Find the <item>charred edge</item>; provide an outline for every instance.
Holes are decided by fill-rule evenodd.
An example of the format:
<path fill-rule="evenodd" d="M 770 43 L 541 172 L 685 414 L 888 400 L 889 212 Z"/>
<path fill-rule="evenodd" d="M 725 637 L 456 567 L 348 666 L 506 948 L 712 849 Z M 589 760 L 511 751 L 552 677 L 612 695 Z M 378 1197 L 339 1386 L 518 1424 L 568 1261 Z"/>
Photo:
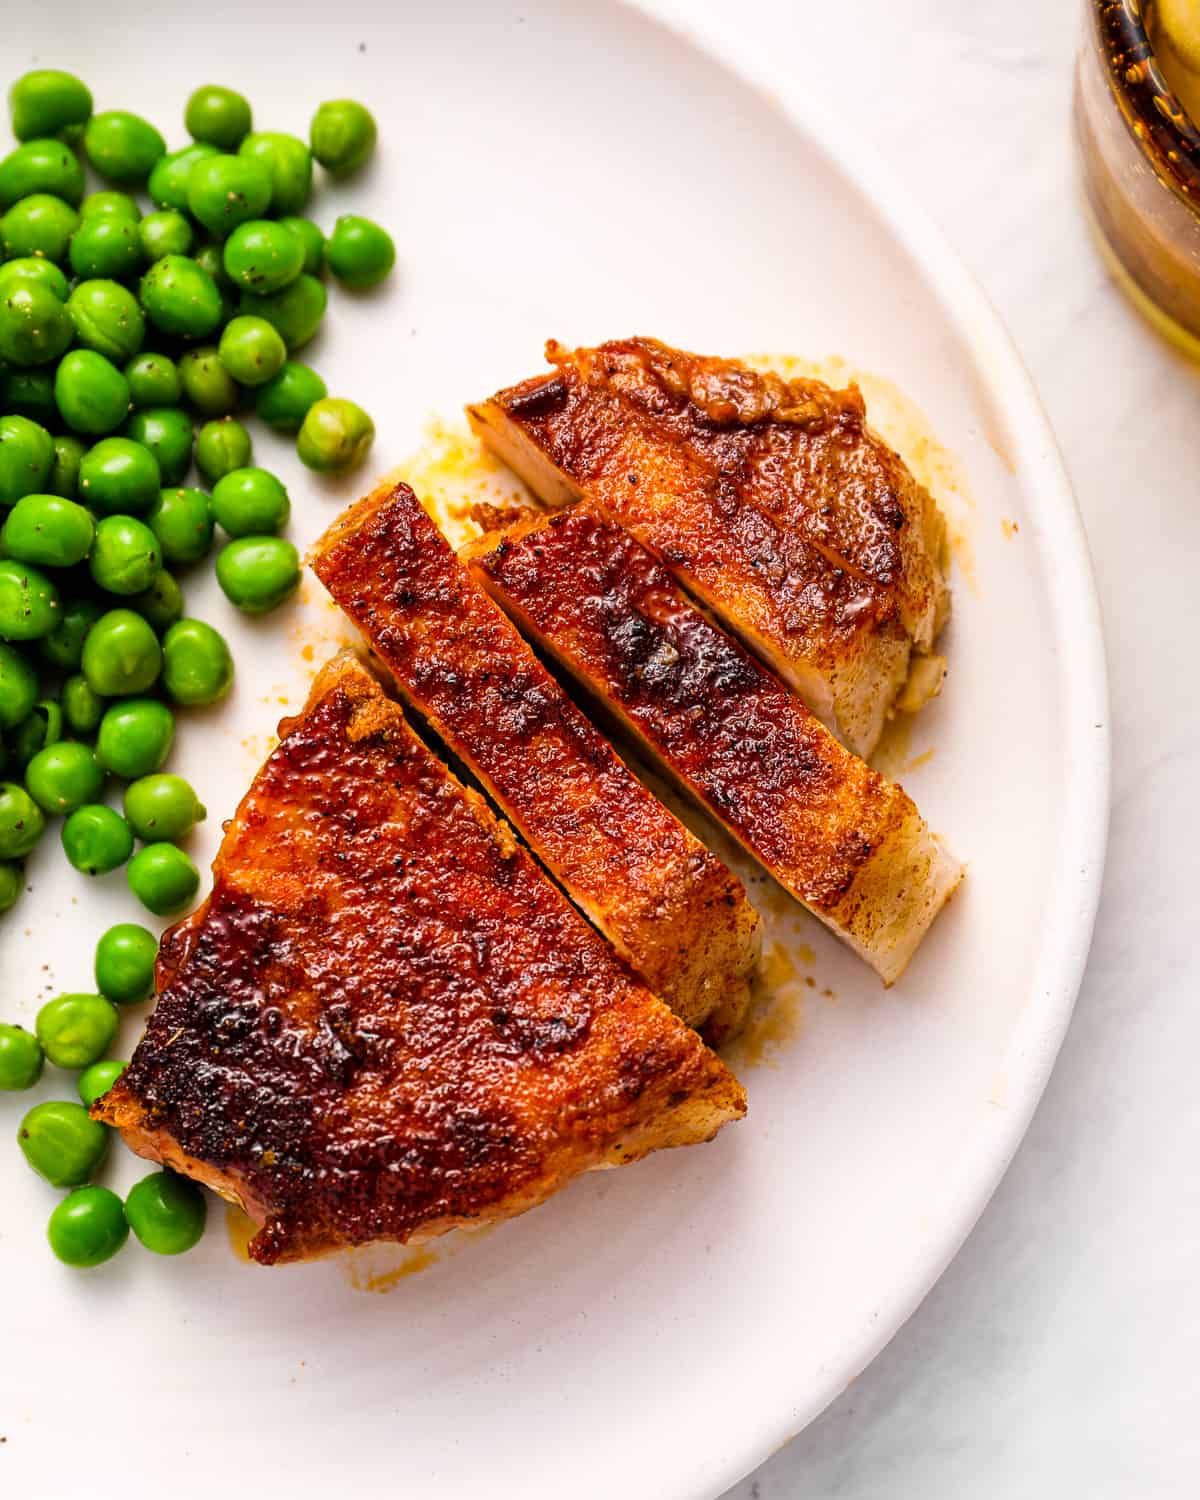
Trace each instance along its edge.
<path fill-rule="evenodd" d="M 551 376 L 541 384 L 530 389 L 513 393 L 505 399 L 504 405 L 509 414 L 518 417 L 530 417 L 542 414 L 563 404 L 567 399 L 568 387 L 564 378 L 559 375 Z"/>

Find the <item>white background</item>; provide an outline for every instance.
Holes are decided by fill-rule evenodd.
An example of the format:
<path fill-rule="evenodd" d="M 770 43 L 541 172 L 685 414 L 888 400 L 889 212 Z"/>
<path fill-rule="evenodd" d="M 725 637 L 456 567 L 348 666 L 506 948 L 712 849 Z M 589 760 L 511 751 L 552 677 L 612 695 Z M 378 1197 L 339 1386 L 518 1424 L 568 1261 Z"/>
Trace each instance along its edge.
<path fill-rule="evenodd" d="M 1088 527 L 1104 612 L 1111 678 L 1115 748 L 1111 850 L 1095 945 L 1071 1030 L 1031 1132 L 981 1223 L 933 1294 L 873 1366 L 806 1432 L 732 1493 L 729 1500 L 1025 1500 L 1143 1500 L 1200 1494 L 1200 1293 L 1200 1021 L 1193 953 L 1197 925 L 1199 714 L 1193 665 L 1200 610 L 1200 388 L 1197 372 L 1160 344 L 1108 282 L 1080 215 L 1070 125 L 1070 90 L 1081 8 L 1058 0 L 738 0 L 688 0 L 687 9 L 724 38 L 727 55 L 818 75 L 835 106 L 871 141 L 962 253 L 1014 334 L 1055 424 Z M 679 0 L 649 7 L 665 16 L 686 10 Z"/>

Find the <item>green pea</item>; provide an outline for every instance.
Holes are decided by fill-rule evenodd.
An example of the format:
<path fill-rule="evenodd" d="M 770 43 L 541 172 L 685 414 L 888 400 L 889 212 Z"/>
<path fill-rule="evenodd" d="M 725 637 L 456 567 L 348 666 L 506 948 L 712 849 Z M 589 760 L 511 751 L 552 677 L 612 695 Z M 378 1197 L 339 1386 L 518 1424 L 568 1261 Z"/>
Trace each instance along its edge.
<path fill-rule="evenodd" d="M 62 736 L 63 722 L 62 710 L 54 702 L 54 725 L 49 720 L 49 699 L 34 704 L 33 711 L 14 728 L 8 731 L 6 748 L 10 766 L 26 766 L 47 741 L 54 741 Z"/>
<path fill-rule="evenodd" d="M 99 994 L 70 993 L 59 996 L 43 1005 L 36 1016 L 36 1033 L 48 1060 L 56 1066 L 79 1070 L 97 1060 L 108 1049 L 119 1027 L 118 1013 L 111 1003 Z"/>
<path fill-rule="evenodd" d="M 230 542 L 217 556 L 216 576 L 222 590 L 233 604 L 246 613 L 255 614 L 265 613 L 275 608 L 294 592 L 300 581 L 301 573 L 299 554 L 290 542 L 276 536 L 243 537 Z"/>
<path fill-rule="evenodd" d="M 286 359 L 286 346 L 276 329 L 264 319 L 245 315 L 233 318 L 223 330 L 218 348 L 221 363 L 233 378 L 242 385 L 253 387 L 263 384 L 281 369 Z"/>
<path fill-rule="evenodd" d="M 159 464 L 161 485 L 177 485 L 184 477 L 192 459 L 193 430 L 190 418 L 177 407 L 166 406 L 140 409 L 132 414 L 126 427 L 126 435 L 150 450 Z"/>
<path fill-rule="evenodd" d="M 132 923 L 122 923 L 109 928 L 99 940 L 95 953 L 94 970 L 97 987 L 109 1000 L 119 1004 L 136 1003 L 147 999 L 153 990 L 158 941 L 145 927 Z"/>
<path fill-rule="evenodd" d="M 280 291 L 265 295 L 247 291 L 242 293 L 239 305 L 240 313 L 264 318 L 274 326 L 283 338 L 289 350 L 299 349 L 315 335 L 325 311 L 327 295 L 324 283 L 302 272 L 292 283 Z"/>
<path fill-rule="evenodd" d="M 43 812 L 24 787 L 10 782 L 0 782 L 0 860 L 22 859 L 35 847 L 45 828 L 45 820 Z"/>
<path fill-rule="evenodd" d="M 175 564 L 191 563 L 205 557 L 211 548 L 214 528 L 212 509 L 208 495 L 196 488 L 170 487 L 161 489 L 159 498 L 147 517 L 147 521 L 157 540 L 164 561 Z"/>
<path fill-rule="evenodd" d="M 53 394 L 53 376 L 48 367 L 6 371 L 0 366 L 0 407 L 5 413 L 19 415 L 46 427 L 57 425 L 58 413 Z"/>
<path fill-rule="evenodd" d="M 149 320 L 163 332 L 185 338 L 200 338 L 213 331 L 220 321 L 222 310 L 221 294 L 211 276 L 191 258 L 179 255 L 167 255 L 153 263 L 141 279 L 140 300 Z"/>
<path fill-rule="evenodd" d="M 329 269 L 343 284 L 355 290 L 364 290 L 375 286 L 389 274 L 395 264 L 395 249 L 393 240 L 387 232 L 374 222 L 361 216 L 345 215 L 338 218 L 328 242 L 326 256 Z"/>
<path fill-rule="evenodd" d="M 312 160 L 310 150 L 303 141 L 290 134 L 278 132 L 259 132 L 247 136 L 238 147 L 240 156 L 260 164 L 268 170 L 270 182 L 270 208 L 274 215 L 296 215 L 305 205 L 311 192 Z"/>
<path fill-rule="evenodd" d="M 237 403 L 239 392 L 236 382 L 221 360 L 217 349 L 211 346 L 204 346 L 187 352 L 179 362 L 180 379 L 185 398 L 202 414 L 209 417 L 221 416 L 232 411 Z"/>
<path fill-rule="evenodd" d="M 202 706 L 215 703 L 226 695 L 233 681 L 233 660 L 227 643 L 217 630 L 200 620 L 185 618 L 170 627 L 163 641 L 163 682 L 168 695 L 176 702 L 185 706 Z"/>
<path fill-rule="evenodd" d="M 6 210 L 21 199 L 36 195 L 49 194 L 73 206 L 78 206 L 83 195 L 84 180 L 83 169 L 76 154 L 63 142 L 48 138 L 28 139 L 0 161 L 0 209 Z"/>
<path fill-rule="evenodd" d="M 30 1088 L 41 1077 L 44 1055 L 36 1037 L 19 1025 L 0 1023 L 0 1091 L 17 1091 Z"/>
<path fill-rule="evenodd" d="M 297 439 L 297 450 L 300 458 L 308 467 L 321 472 L 341 473 L 361 463 L 373 441 L 375 430 L 372 420 L 362 408 L 347 400 L 324 398 L 313 405 L 306 415 Z"/>
<path fill-rule="evenodd" d="M 287 361 L 276 375 L 256 391 L 255 411 L 260 419 L 277 431 L 292 433 L 297 432 L 312 405 L 327 394 L 326 384 L 316 371 L 298 361 Z"/>
<path fill-rule="evenodd" d="M 53 464 L 54 450 L 51 435 L 44 427 L 20 415 L 0 415 L 0 505 L 9 506 L 28 493 L 43 492 Z"/>
<path fill-rule="evenodd" d="M 177 580 L 167 570 L 162 570 L 156 576 L 149 588 L 138 594 L 129 597 L 128 606 L 144 617 L 157 634 L 162 635 L 168 628 L 182 617 L 184 605 L 183 595 Z"/>
<path fill-rule="evenodd" d="M 170 209 L 182 212 L 188 209 L 188 184 L 193 167 L 200 161 L 219 154 L 215 147 L 201 143 L 196 143 L 166 154 L 157 161 L 149 177 L 147 188 L 151 200 L 161 209 Z"/>
<path fill-rule="evenodd" d="M 102 516 L 118 514 L 134 515 L 143 513 L 155 503 L 161 487 L 161 476 L 158 460 L 148 447 L 127 437 L 110 437 L 101 440 L 88 450 L 81 461 L 79 477 L 79 495 L 92 511 Z"/>
<path fill-rule="evenodd" d="M 19 284 L 37 284 L 47 288 L 64 303 L 69 295 L 69 282 L 61 268 L 45 258 L 28 256 L 6 262 L 0 268 L 0 297 L 5 296 L 9 289 Z"/>
<path fill-rule="evenodd" d="M 220 419 L 206 423 L 197 434 L 195 449 L 196 466 L 207 482 L 214 484 L 225 475 L 249 464 L 252 454 L 251 438 L 245 427 L 233 418 L 227 416 Z"/>
<path fill-rule="evenodd" d="M 188 179 L 188 210 L 210 233 L 223 238 L 240 224 L 260 217 L 267 209 L 271 196 L 271 176 L 265 165 L 241 155 L 218 155 L 205 158 L 195 164 Z"/>
<path fill-rule="evenodd" d="M 252 118 L 250 104 L 242 95 L 230 89 L 216 85 L 206 85 L 196 89 L 189 97 L 185 109 L 185 127 L 196 141 L 205 142 L 224 151 L 234 151 L 251 130 Z"/>
<path fill-rule="evenodd" d="M 83 560 L 90 549 L 94 529 L 91 514 L 76 502 L 50 494 L 25 496 L 10 510 L 0 531 L 0 544 L 9 556 L 20 561 L 56 567 L 69 567 Z"/>
<path fill-rule="evenodd" d="M 60 697 L 64 721 L 71 732 L 77 735 L 90 734 L 97 729 L 104 711 L 104 702 L 91 688 L 81 673 L 73 673 L 63 681 Z"/>
<path fill-rule="evenodd" d="M 71 238 L 68 253 L 70 265 L 77 276 L 88 278 L 121 278 L 133 275 L 141 269 L 145 256 L 138 226 L 129 220 L 114 216 L 93 216 L 81 221 Z"/>
<path fill-rule="evenodd" d="M 125 1213 L 130 1228 L 145 1248 L 157 1254 L 174 1255 L 190 1250 L 202 1237 L 206 1222 L 206 1202 L 201 1190 L 188 1179 L 168 1170 L 152 1172 L 133 1186 L 126 1198 Z"/>
<path fill-rule="evenodd" d="M 64 421 L 75 431 L 98 435 L 110 433 L 122 423 L 129 411 L 129 389 L 121 371 L 107 358 L 93 349 L 75 349 L 64 355 L 55 374 L 55 399 Z"/>
<path fill-rule="evenodd" d="M 121 1199 L 108 1188 L 92 1185 L 78 1188 L 61 1201 L 51 1214 L 47 1229 L 47 1237 L 52 1251 L 61 1262 L 75 1268 L 91 1268 L 108 1260 L 122 1248 L 128 1236 L 128 1227 Z"/>
<path fill-rule="evenodd" d="M 25 654 L 11 645 L 0 643 L 0 728 L 11 729 L 24 720 L 32 710 L 37 698 L 38 678 L 36 671 Z"/>
<path fill-rule="evenodd" d="M 126 819 L 109 807 L 100 803 L 88 803 L 73 811 L 64 822 L 61 834 L 63 849 L 70 864 L 81 873 L 93 876 L 110 872 L 126 862 L 132 854 L 134 845 L 133 832 Z"/>
<path fill-rule="evenodd" d="M 47 636 L 58 622 L 61 606 L 58 591 L 49 578 L 34 566 L 11 559 L 0 559 L 0 640 L 30 640 Z"/>
<path fill-rule="evenodd" d="M 0 861 L 0 915 L 13 907 L 20 896 L 23 884 L 23 873 L 20 865 L 5 861 Z"/>
<path fill-rule="evenodd" d="M 44 426 L 57 425 L 58 413 L 54 397 L 53 376 L 47 368 L 36 369 L 12 370 L 0 378 L 4 409 L 10 413 L 21 415 Z"/>
<path fill-rule="evenodd" d="M 126 818 L 138 837 L 148 842 L 166 840 L 175 841 L 186 836 L 197 823 L 204 820 L 206 812 L 189 783 L 178 775 L 158 773 L 139 778 L 126 788 L 123 805 Z"/>
<path fill-rule="evenodd" d="M 56 136 L 84 125 L 92 112 L 92 96 L 86 85 L 75 75 L 56 69 L 37 69 L 22 75 L 10 88 L 9 103 L 13 133 L 19 141 Z"/>
<path fill-rule="evenodd" d="M 97 798 L 103 783 L 104 774 L 91 749 L 80 742 L 60 741 L 41 750 L 30 760 L 25 773 L 26 788 L 44 812 L 55 814 L 68 813 Z"/>
<path fill-rule="evenodd" d="M 69 1101 L 47 1101 L 31 1108 L 21 1121 L 17 1134 L 18 1143 L 29 1165 L 55 1187 L 66 1187 L 85 1183 L 107 1155 L 109 1137 L 104 1125 L 92 1120 L 83 1106 Z"/>
<path fill-rule="evenodd" d="M 138 235 L 145 258 L 152 262 L 168 254 L 187 255 L 192 249 L 194 238 L 192 227 L 182 213 L 170 209 L 154 212 L 142 218 L 138 226 Z"/>
<path fill-rule="evenodd" d="M 101 697 L 119 697 L 142 693 L 156 681 L 162 668 L 163 656 L 158 639 L 150 625 L 142 616 L 128 609 L 116 609 L 106 613 L 97 621 L 84 641 L 81 666 L 89 686 Z"/>
<path fill-rule="evenodd" d="M 304 253 L 302 271 L 319 277 L 324 271 L 325 236 L 317 224 L 310 219 L 296 216 L 287 216 L 277 221 L 279 225 L 286 228 L 300 240 Z"/>
<path fill-rule="evenodd" d="M 297 234 L 284 225 L 256 218 L 240 225 L 231 233 L 225 245 L 223 260 L 225 271 L 234 284 L 257 293 L 266 294 L 281 290 L 299 276 L 304 267 L 305 247 Z"/>
<path fill-rule="evenodd" d="M 65 499 L 74 499 L 77 495 L 80 466 L 86 449 L 82 441 L 72 435 L 58 435 L 53 440 L 53 462 L 47 482 L 47 492 Z M 51 398 L 53 403 L 53 383 L 51 378 L 50 386 Z"/>
<path fill-rule="evenodd" d="M 177 367 L 172 359 L 163 354 L 146 351 L 136 355 L 128 361 L 123 370 L 130 392 L 131 402 L 134 408 L 176 404 L 181 398 L 181 387 Z"/>
<path fill-rule="evenodd" d="M 77 212 L 61 199 L 47 194 L 36 194 L 19 200 L 0 219 L 0 238 L 7 258 L 42 257 L 59 265 L 67 259 L 70 242 L 79 224 Z"/>
<path fill-rule="evenodd" d="M 120 595 L 138 594 L 148 588 L 162 566 L 157 537 L 150 527 L 135 517 L 117 514 L 103 517 L 96 525 L 94 542 L 89 560 L 91 575 L 97 586 L 109 593 Z"/>
<path fill-rule="evenodd" d="M 44 699 L 35 704 L 31 714 L 10 732 L 8 746 L 11 760 L 18 766 L 26 767 L 43 748 L 57 744 L 61 738 L 63 719 L 60 705 L 55 699 Z"/>
<path fill-rule="evenodd" d="M 281 531 L 290 517 L 290 502 L 287 490 L 280 480 L 268 471 L 257 467 L 245 467 L 230 472 L 217 481 L 212 492 L 212 509 L 216 520 L 231 537 L 260 536 Z"/>
<path fill-rule="evenodd" d="M 218 242 L 209 242 L 196 249 L 193 257 L 212 278 L 223 292 L 229 290 L 232 285 L 224 266 L 223 245 Z"/>
<path fill-rule="evenodd" d="M 73 336 L 72 322 L 63 303 L 46 287 L 33 284 L 20 284 L 9 289 L 0 300 L 0 357 L 17 364 L 30 366 L 47 364 L 59 358 L 71 343 Z"/>
<path fill-rule="evenodd" d="M 74 326 L 76 338 L 80 344 L 101 354 L 110 360 L 126 360 L 141 348 L 145 331 L 144 317 L 136 299 L 128 289 L 111 280 L 96 279 L 79 282 L 70 295 L 66 308 Z"/>
<path fill-rule="evenodd" d="M 128 1061 L 113 1059 L 105 1059 L 92 1064 L 82 1072 L 77 1081 L 77 1089 L 80 1098 L 85 1107 L 90 1108 L 100 1098 L 110 1090 L 128 1066 Z"/>
<path fill-rule="evenodd" d="M 344 99 L 323 102 L 314 115 L 310 128 L 311 153 L 321 165 L 335 177 L 343 177 L 359 169 L 371 155 L 377 141 L 377 128 L 373 116 L 362 104 L 352 100 Z"/>
<path fill-rule="evenodd" d="M 100 723 L 96 746 L 96 758 L 106 770 L 124 779 L 131 780 L 157 771 L 164 763 L 170 751 L 174 736 L 174 716 L 166 705 L 154 699 L 131 698 L 107 708 Z M 108 989 L 101 983 L 100 987 L 107 995 Z"/>
<path fill-rule="evenodd" d="M 27 766 L 44 747 L 56 744 L 61 738 L 63 717 L 60 705 L 54 699 L 45 699 L 35 704 L 31 712 L 23 721 L 10 731 L 8 745 L 11 760 L 17 766 Z"/>
<path fill-rule="evenodd" d="M 126 193 L 114 190 L 102 190 L 86 195 L 79 207 L 81 219 L 107 215 L 122 218 L 136 223 L 140 217 L 140 211 L 134 199 Z"/>
<path fill-rule="evenodd" d="M 172 843 L 161 842 L 146 844 L 135 854 L 126 867 L 126 875 L 129 888 L 148 910 L 160 917 L 177 912 L 192 902 L 199 887 L 199 872 L 187 854 Z"/>
<path fill-rule="evenodd" d="M 93 115 L 85 127 L 84 148 L 91 163 L 100 175 L 118 184 L 139 187 L 144 186 L 155 164 L 165 153 L 165 143 L 159 132 L 140 116 L 124 111 L 112 110 Z"/>
<path fill-rule="evenodd" d="M 104 612 L 103 606 L 91 599 L 84 598 L 71 601 L 61 607 L 58 621 L 53 630 L 39 641 L 40 654 L 51 664 L 66 671 L 75 671 L 80 665 L 84 642 L 92 627 Z"/>

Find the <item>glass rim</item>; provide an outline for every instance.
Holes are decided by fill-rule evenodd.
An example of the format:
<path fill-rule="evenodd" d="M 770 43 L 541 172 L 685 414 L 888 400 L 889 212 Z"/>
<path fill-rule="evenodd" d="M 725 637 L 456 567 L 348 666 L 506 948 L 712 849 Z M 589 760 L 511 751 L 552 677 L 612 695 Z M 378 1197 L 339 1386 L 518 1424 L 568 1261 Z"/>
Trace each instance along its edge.
<path fill-rule="evenodd" d="M 1143 0 L 1088 0 L 1096 28 L 1096 38 L 1119 111 L 1144 154 L 1150 158 L 1160 174 L 1196 211 L 1200 212 L 1200 129 L 1193 123 L 1159 68 L 1143 15 Z"/>

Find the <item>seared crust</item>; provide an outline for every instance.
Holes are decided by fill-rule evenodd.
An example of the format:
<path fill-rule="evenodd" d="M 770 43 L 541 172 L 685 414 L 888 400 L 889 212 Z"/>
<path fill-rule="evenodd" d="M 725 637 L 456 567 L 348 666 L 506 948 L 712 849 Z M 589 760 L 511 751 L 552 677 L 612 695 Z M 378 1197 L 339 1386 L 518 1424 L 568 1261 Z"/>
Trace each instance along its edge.
<path fill-rule="evenodd" d="M 867 755 L 878 739 L 887 711 L 904 687 L 914 654 L 929 653 L 948 612 L 949 596 L 943 571 L 944 523 L 936 505 L 899 458 L 868 427 L 859 390 L 835 391 L 817 380 L 782 380 L 733 361 L 699 357 L 641 337 L 573 352 L 547 345 L 556 373 L 528 380 L 469 410 L 474 429 L 552 506 L 586 495 L 627 527 L 788 682 L 855 752 Z"/>
<path fill-rule="evenodd" d="M 376 1239 L 406 1241 L 522 1212 L 586 1168 L 628 1162 L 655 1148 L 704 1140 L 745 1110 L 743 1090 L 716 1057 L 626 970 L 477 795 L 462 787 L 419 740 L 361 663 L 346 656 L 324 669 L 304 714 L 281 725 L 282 738 L 231 821 L 215 865 L 212 898 L 166 945 L 161 998 L 127 1072 L 93 1108 L 95 1117 L 120 1127 L 134 1150 L 171 1162 L 238 1200 L 262 1225 L 249 1250 L 262 1263 L 293 1260 Z"/>
<path fill-rule="evenodd" d="M 407 485 L 385 486 L 351 508 L 316 545 L 310 563 L 335 600 L 357 624 L 410 703 L 472 772 L 571 896 L 647 983 L 684 1020 L 720 1042 L 738 1028 L 747 1007 L 759 922 L 739 880 L 640 783 L 539 662 L 515 628 L 468 574 Z"/>
<path fill-rule="evenodd" d="M 844 749 L 796 697 L 681 593 L 663 566 L 626 532 L 582 502 L 552 516 L 530 521 L 464 549 L 475 572 L 518 623 L 621 720 L 792 894 L 866 958 L 888 983 L 898 976 L 962 872 L 935 842 L 907 795 Z"/>

